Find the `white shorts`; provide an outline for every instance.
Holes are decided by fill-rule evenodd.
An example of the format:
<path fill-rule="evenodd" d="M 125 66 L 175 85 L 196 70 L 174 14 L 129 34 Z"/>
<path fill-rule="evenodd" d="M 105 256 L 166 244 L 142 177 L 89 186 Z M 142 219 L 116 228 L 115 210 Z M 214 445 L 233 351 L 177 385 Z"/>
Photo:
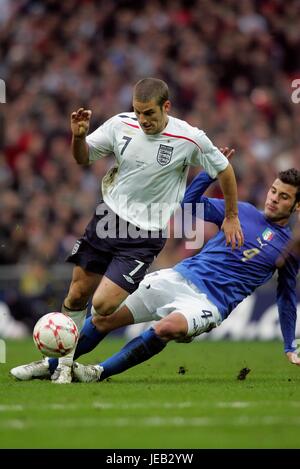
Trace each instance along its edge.
<path fill-rule="evenodd" d="M 135 324 L 148 321 L 159 320 L 165 317 L 169 314 L 175 311 L 180 313 L 186 318 L 188 325 L 188 330 L 187 337 L 191 339 L 196 336 L 209 331 L 213 328 L 221 324 L 222 320 L 221 316 L 216 306 L 191 282 L 173 269 L 165 269 L 146 275 L 140 284 L 138 289 L 125 300 L 126 305 L 132 313 Z"/>

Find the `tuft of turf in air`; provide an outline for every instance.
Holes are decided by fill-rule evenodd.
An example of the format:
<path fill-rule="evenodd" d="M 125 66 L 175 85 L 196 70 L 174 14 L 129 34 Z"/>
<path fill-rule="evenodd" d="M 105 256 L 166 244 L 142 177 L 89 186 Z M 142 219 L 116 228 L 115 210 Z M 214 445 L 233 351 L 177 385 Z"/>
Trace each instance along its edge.
<path fill-rule="evenodd" d="M 286 360 L 281 342 L 196 342 L 189 344 L 169 344 L 163 352 L 147 362 L 101 383 L 87 384 L 56 385 L 47 380 L 37 380 L 26 382 L 15 381 L 8 373 L 11 367 L 40 358 L 31 341 L 7 342 L 7 363 L 0 365 L 0 448 L 212 448 L 299 448 L 300 420 L 300 368 L 289 364 Z M 106 358 L 120 348 L 125 342 L 120 339 L 106 339 L 94 352 L 81 358 L 81 363 L 95 363 Z M 236 379 L 243 370 L 242 376 L 248 379 Z M 245 370 L 252 370 L 248 375 Z"/>

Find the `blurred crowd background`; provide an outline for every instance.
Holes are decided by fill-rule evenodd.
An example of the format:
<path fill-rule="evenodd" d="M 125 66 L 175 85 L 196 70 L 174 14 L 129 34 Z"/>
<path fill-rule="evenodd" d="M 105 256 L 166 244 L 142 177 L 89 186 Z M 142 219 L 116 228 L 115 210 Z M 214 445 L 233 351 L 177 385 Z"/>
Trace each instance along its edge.
<path fill-rule="evenodd" d="M 143 0 L 135 1 L 101 0 L 0 0 L 0 78 L 6 82 L 6 104 L 0 104 L 0 268 L 0 297 L 16 319 L 23 319 L 31 329 L 36 315 L 58 308 L 70 279 L 70 272 L 59 269 L 77 238 L 81 236 L 100 196 L 100 180 L 114 162 L 113 157 L 108 157 L 87 168 L 81 168 L 73 161 L 70 150 L 70 113 L 80 107 L 92 109 L 91 132 L 113 114 L 131 110 L 132 88 L 137 80 L 148 75 L 167 81 L 171 91 L 172 114 L 204 130 L 216 145 L 236 148 L 236 155 L 233 162 L 238 180 L 239 198 L 263 208 L 266 190 L 279 171 L 300 165 L 300 105 L 292 102 L 292 81 L 300 76 L 300 2 L 296 0 Z M 153 268 L 170 266 L 191 253 L 182 240 L 170 239 Z M 204 229 L 206 240 L 214 233 L 214 227 L 207 224 Z M 209 190 L 209 196 L 220 196 L 220 189 L 216 185 Z M 191 169 L 189 175 L 189 182 L 199 170 Z"/>

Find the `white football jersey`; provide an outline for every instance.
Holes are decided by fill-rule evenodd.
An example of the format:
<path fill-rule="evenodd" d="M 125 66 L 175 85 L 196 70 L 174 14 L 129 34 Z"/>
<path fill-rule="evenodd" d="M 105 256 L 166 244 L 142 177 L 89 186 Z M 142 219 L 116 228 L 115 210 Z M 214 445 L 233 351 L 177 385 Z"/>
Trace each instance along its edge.
<path fill-rule="evenodd" d="M 203 131 L 179 119 L 169 116 L 168 124 L 161 133 L 153 135 L 146 135 L 140 127 L 134 112 L 130 112 L 114 116 L 98 128 L 86 138 L 89 149 L 89 159 L 91 163 L 109 154 L 114 153 L 116 160 L 116 164 L 105 176 L 102 181 L 102 189 L 103 199 L 110 208 L 122 218 L 143 229 L 153 231 L 165 229 L 172 214 L 182 199 L 185 191 L 188 171 L 189 166 L 201 165 L 213 179 L 228 166 L 228 159 L 215 147 Z"/>

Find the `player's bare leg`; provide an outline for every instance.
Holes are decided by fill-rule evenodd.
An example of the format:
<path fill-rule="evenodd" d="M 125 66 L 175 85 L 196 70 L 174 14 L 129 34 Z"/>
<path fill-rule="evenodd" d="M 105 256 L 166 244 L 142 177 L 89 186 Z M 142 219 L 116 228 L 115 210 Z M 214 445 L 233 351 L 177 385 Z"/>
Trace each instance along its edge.
<path fill-rule="evenodd" d="M 127 308 L 121 307 L 122 311 L 121 314 L 118 309 L 128 295 L 128 292 L 104 276 L 93 297 L 92 317 L 87 319 L 83 331 L 85 334 L 81 338 L 76 351 L 76 356 L 79 356 L 93 349 L 110 331 L 133 323 L 133 317 Z"/>
<path fill-rule="evenodd" d="M 81 331 L 87 312 L 87 304 L 90 297 L 94 292 L 99 284 L 101 277 L 100 275 L 84 270 L 81 266 L 75 266 L 73 270 L 72 280 L 70 286 L 68 294 L 63 303 L 62 312 L 72 318 L 76 325 L 79 333 Z M 69 384 L 72 380 L 71 369 L 73 362 L 73 358 L 76 346 L 71 353 L 65 356 L 60 358 L 56 369 L 51 378 L 54 383 L 59 384 Z"/>
<path fill-rule="evenodd" d="M 167 343 L 172 340 L 181 341 L 190 341 L 188 335 L 188 326 L 186 318 L 179 312 L 174 312 L 157 322 L 154 327 L 152 327 L 128 343 L 117 353 L 102 363 L 95 365 L 82 365 L 78 363 L 74 363 L 74 376 L 78 381 L 87 383 L 92 382 L 101 381 L 109 376 L 120 373 L 147 360 L 164 349 Z M 111 323 L 121 324 L 127 320 L 131 314 L 128 308 L 125 306 L 115 313 L 115 318 Z"/>
<path fill-rule="evenodd" d="M 122 307 L 110 315 L 106 316 L 97 315 L 93 319 L 93 323 L 96 325 L 97 329 L 103 333 L 108 333 L 119 328 L 134 324 L 134 320 L 131 312 L 126 306 L 122 306 Z"/>
<path fill-rule="evenodd" d="M 109 315 L 104 316 L 98 315 L 93 317 L 93 323 L 97 325 L 97 329 L 104 334 L 106 334 L 112 331 L 125 326 L 132 325 L 134 321 L 132 314 L 126 305 L 122 306 L 113 313 Z M 101 366 L 97 365 L 87 365 L 85 366 L 75 362 L 74 365 L 74 374 L 76 379 L 82 382 L 92 382 L 99 381 L 101 376 L 102 370 Z"/>
<path fill-rule="evenodd" d="M 114 312 L 127 297 L 129 295 L 128 291 L 127 291 L 105 276 L 104 275 L 93 296 L 92 303 L 92 313 L 94 317 L 93 322 L 97 328 L 97 317 L 109 316 Z"/>
<path fill-rule="evenodd" d="M 92 306 L 92 316 L 85 319 L 84 325 L 81 331 L 80 337 L 76 347 L 66 360 L 60 358 L 59 365 L 57 359 L 49 359 L 49 366 L 50 370 L 53 374 L 53 381 L 60 384 L 68 382 L 71 382 L 71 372 L 70 367 L 73 360 L 73 353 L 76 358 L 91 351 L 105 337 L 108 332 L 121 326 L 131 324 L 133 320 L 131 314 L 121 325 L 116 322 L 108 319 L 113 315 L 107 313 L 119 308 L 119 303 L 123 298 L 128 296 L 128 292 L 121 288 L 109 279 L 103 276 L 100 284 L 100 288 L 97 288 L 97 296 L 95 292 L 93 300 L 94 305 L 97 306 L 98 311 Z M 99 314 L 103 311 L 105 315 Z M 61 376 L 58 381 L 58 376 Z"/>
<path fill-rule="evenodd" d="M 93 294 L 99 283 L 101 276 L 86 271 L 80 267 L 76 266 L 73 270 L 73 276 L 68 295 L 64 304 L 70 308 L 67 313 L 62 307 L 62 311 L 69 315 L 74 321 L 74 316 L 80 312 L 80 316 L 84 318 L 86 314 L 86 304 L 90 296 Z M 11 375 L 20 380 L 30 380 L 36 378 L 49 378 L 50 376 L 48 358 L 37 361 L 24 365 L 18 366 L 10 370 Z M 70 367 L 63 373 L 65 374 L 64 381 L 71 382 L 71 376 Z M 57 381 L 53 381 L 60 383 L 60 382 L 56 373 Z"/>
<path fill-rule="evenodd" d="M 128 292 L 104 276 L 101 280 L 100 285 L 98 281 L 93 286 L 97 285 L 92 301 L 93 307 L 92 305 L 93 324 L 97 327 L 97 317 L 105 317 L 113 312 L 124 300 L 128 296 Z M 76 288 L 76 281 L 73 279 L 68 296 L 67 297 L 64 304 L 64 310 L 65 314 L 69 314 L 76 323 L 79 330 L 81 330 L 86 316 L 86 303 L 88 298 L 85 298 L 81 293 L 82 288 L 80 278 L 79 279 L 79 288 Z M 54 383 L 61 384 L 71 383 L 72 379 L 72 367 L 75 348 L 72 352 L 66 356 L 59 359 L 59 362 L 57 367 L 51 378 Z M 75 310 L 75 306 L 77 306 L 79 310 Z M 71 308 L 73 308 L 72 315 L 71 312 Z M 98 279 L 101 277 L 97 275 Z"/>

